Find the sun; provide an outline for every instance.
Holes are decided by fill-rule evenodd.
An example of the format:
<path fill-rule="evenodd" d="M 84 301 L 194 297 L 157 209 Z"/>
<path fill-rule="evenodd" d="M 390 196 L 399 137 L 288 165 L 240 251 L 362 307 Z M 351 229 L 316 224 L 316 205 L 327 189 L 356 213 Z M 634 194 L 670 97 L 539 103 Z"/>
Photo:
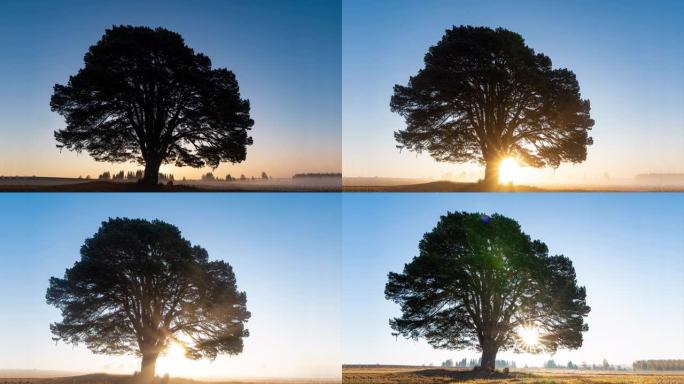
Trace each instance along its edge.
<path fill-rule="evenodd" d="M 520 181 L 521 177 L 521 168 L 519 162 L 515 159 L 511 157 L 505 157 L 501 162 L 499 166 L 499 181 L 501 184 L 516 183 Z"/>
<path fill-rule="evenodd" d="M 164 355 L 170 359 L 174 359 L 175 360 L 180 359 L 184 359 L 185 357 L 185 348 L 180 344 L 175 342 L 171 342 L 168 346 L 164 354 Z"/>
<path fill-rule="evenodd" d="M 190 377 L 196 373 L 193 367 L 193 361 L 185 357 L 185 348 L 179 343 L 174 341 L 169 343 L 165 351 L 159 358 L 157 362 L 157 375 L 169 374 L 172 376 L 185 376 Z"/>
<path fill-rule="evenodd" d="M 539 329 L 533 326 L 527 326 L 518 329 L 517 334 L 521 345 L 524 349 L 531 350 L 540 345 L 540 336 Z"/>

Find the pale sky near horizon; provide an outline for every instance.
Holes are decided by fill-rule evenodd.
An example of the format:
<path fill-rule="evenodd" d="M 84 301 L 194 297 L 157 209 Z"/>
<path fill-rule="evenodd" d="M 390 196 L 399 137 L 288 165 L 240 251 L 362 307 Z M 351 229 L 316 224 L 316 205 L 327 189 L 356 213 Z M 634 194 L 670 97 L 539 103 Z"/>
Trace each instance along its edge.
<path fill-rule="evenodd" d="M 551 254 L 563 254 L 573 261 L 579 285 L 587 288 L 587 303 L 592 309 L 586 320 L 590 330 L 585 333 L 583 346 L 576 350 L 561 349 L 554 356 L 500 352 L 496 358 L 516 361 L 518 367 L 539 365 L 551 358 L 562 364 L 586 362 L 600 364 L 605 357 L 610 363 L 629 365 L 639 359 L 681 359 L 684 355 L 684 204 L 684 195 L 661 193 L 590 193 L 520 194 L 448 193 L 386 194 L 343 194 L 342 361 L 346 364 L 376 364 L 437 365 L 448 359 L 479 358 L 480 354 L 473 350 L 450 351 L 434 349 L 423 340 L 415 341 L 392 337 L 389 318 L 400 315 L 400 306 L 385 299 L 384 289 L 389 271 L 398 272 L 418 253 L 418 243 L 423 234 L 433 229 L 440 217 L 448 211 L 499 213 L 517 220 L 527 234 L 546 243 Z"/>
<path fill-rule="evenodd" d="M 96 2 L 73 0 L 57 2 L 41 0 L 9 0 L 0 2 L 0 43 L 4 50 L 0 62 L 0 175 L 94 177 L 105 171 L 131 170 L 142 167 L 132 163 L 96 163 L 87 153 L 59 152 L 52 132 L 65 126 L 63 117 L 50 111 L 49 101 L 55 83 L 63 84 L 83 66 L 83 56 L 111 25 L 127 24 L 166 28 L 181 34 L 189 47 L 208 56 L 215 67 L 228 68 L 236 74 L 242 97 L 250 100 L 252 118 L 256 121 L 250 133 L 255 143 L 247 148 L 247 160 L 238 164 L 223 163 L 214 173 L 222 178 L 227 174 L 257 176 L 263 171 L 275 177 L 290 177 L 295 173 L 318 172 L 341 172 L 341 5 L 339 1 L 300 0 L 292 2 L 270 0 L 196 1 L 159 1 L 106 0 Z M 212 169 L 178 168 L 166 164 L 161 171 L 174 173 L 176 178 L 196 178 Z"/>
<path fill-rule="evenodd" d="M 429 155 L 397 150 L 393 132 L 405 128 L 403 117 L 390 111 L 389 104 L 394 84 L 405 84 L 423 65 L 423 58 L 429 47 L 439 41 L 445 30 L 454 25 L 503 27 L 521 34 L 530 47 L 549 56 L 556 67 L 566 67 L 576 73 L 583 97 L 590 99 L 595 126 L 592 132 L 595 144 L 589 147 L 587 161 L 578 165 L 564 164 L 558 169 L 525 169 L 521 181 L 558 183 L 611 182 L 632 180 L 635 174 L 684 172 L 684 46 L 684 2 L 675 0 L 641 1 L 632 0 L 574 1 L 436 0 L 414 1 L 406 0 L 369 2 L 362 0 L 345 0 L 343 6 L 343 174 L 348 177 L 368 177 L 453 178 L 475 180 L 482 177 L 483 170 L 478 165 L 437 163 Z"/>
<path fill-rule="evenodd" d="M 0 200 L 0 324 L 0 369 L 52 370 L 84 372 L 132 373 L 140 368 L 138 357 L 95 355 L 85 347 L 53 342 L 49 324 L 60 319 L 60 311 L 44 302 L 50 276 L 60 276 L 79 259 L 79 249 L 85 239 L 93 235 L 108 217 L 160 219 L 178 226 L 186 240 L 206 248 L 211 260 L 222 259 L 232 264 L 239 289 L 247 293 L 247 307 L 252 315 L 247 324 L 250 336 L 245 339 L 243 352 L 237 356 L 220 356 L 213 362 L 206 360 L 194 362 L 176 356 L 159 358 L 157 373 L 197 379 L 239 377 L 340 378 L 340 315 L 341 197 L 336 194 L 101 194 L 4 194 Z"/>

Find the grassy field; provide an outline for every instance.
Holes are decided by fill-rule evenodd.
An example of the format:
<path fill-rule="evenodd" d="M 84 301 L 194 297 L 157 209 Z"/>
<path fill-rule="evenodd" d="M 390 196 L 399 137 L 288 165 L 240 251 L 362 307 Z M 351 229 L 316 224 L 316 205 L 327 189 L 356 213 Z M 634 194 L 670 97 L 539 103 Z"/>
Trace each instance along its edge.
<path fill-rule="evenodd" d="M 136 382 L 132 376 L 126 375 L 94 374 L 86 375 L 62 377 L 44 377 L 22 378 L 0 377 L 0 384 L 135 384 Z M 339 383 L 339 380 L 329 379 L 240 379 L 204 381 L 179 378 L 174 378 L 168 379 L 158 378 L 151 384 L 328 384 Z"/>
<path fill-rule="evenodd" d="M 343 366 L 343 383 L 348 384 L 439 384 L 463 382 L 470 384 L 506 384 L 510 383 L 529 384 L 665 384 L 684 383 L 684 372 L 648 372 L 578 371 L 549 370 L 535 369 L 520 369 L 511 371 L 508 375 L 498 372 L 486 377 L 474 371 L 454 368 L 377 366 Z"/>

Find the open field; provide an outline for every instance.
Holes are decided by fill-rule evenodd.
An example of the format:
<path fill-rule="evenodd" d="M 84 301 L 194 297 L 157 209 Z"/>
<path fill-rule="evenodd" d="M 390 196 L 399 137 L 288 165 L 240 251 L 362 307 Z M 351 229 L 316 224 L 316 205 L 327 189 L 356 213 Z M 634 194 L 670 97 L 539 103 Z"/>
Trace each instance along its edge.
<path fill-rule="evenodd" d="M 143 186 L 135 182 L 119 181 L 107 181 L 72 178 L 38 177 L 0 177 L 0 192 L 148 192 L 225 192 L 229 191 L 244 192 L 302 192 L 306 191 L 325 192 L 341 191 L 341 178 L 310 178 L 291 179 L 287 178 L 264 180 L 232 181 L 210 181 L 194 180 L 176 181 L 171 185 L 163 185 L 153 188 Z"/>
<path fill-rule="evenodd" d="M 598 185 L 600 184 L 574 185 L 557 185 L 547 184 L 538 186 L 509 184 L 505 185 L 499 185 L 497 189 L 492 191 L 484 183 L 444 181 L 428 181 L 421 179 L 352 178 L 351 178 L 343 178 L 343 191 L 350 192 L 680 192 L 684 191 L 684 184 L 645 184 L 631 183 Z"/>
<path fill-rule="evenodd" d="M 4 377 L 3 372 L 0 370 L 0 384 L 135 384 L 134 377 L 127 375 L 93 374 L 76 376 L 54 377 L 44 377 L 39 372 L 38 377 Z M 182 378 L 171 378 L 169 379 L 159 378 L 152 384 L 326 384 L 339 383 L 341 380 L 331 379 L 270 379 L 266 378 L 262 379 L 222 379 L 201 381 Z"/>
<path fill-rule="evenodd" d="M 468 369 L 429 367 L 392 366 L 372 366 L 350 365 L 343 367 L 343 383 L 348 384 L 439 384 L 463 382 L 482 384 L 505 384 L 510 383 L 531 384 L 665 384 L 684 383 L 684 372 L 645 372 L 587 371 L 577 371 L 530 369 L 520 369 L 512 370 L 508 375 L 498 372 L 487 377 Z"/>

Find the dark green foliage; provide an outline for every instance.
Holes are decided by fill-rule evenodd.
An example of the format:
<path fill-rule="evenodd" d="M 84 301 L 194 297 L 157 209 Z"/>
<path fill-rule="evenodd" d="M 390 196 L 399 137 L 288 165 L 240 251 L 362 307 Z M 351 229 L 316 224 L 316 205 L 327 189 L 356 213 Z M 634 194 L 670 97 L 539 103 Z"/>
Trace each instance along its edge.
<path fill-rule="evenodd" d="M 550 59 L 528 47 L 519 34 L 500 28 L 461 26 L 447 30 L 441 41 L 430 48 L 424 59 L 425 67 L 410 79 L 407 86 L 395 85 L 390 108 L 405 118 L 407 128 L 394 133 L 400 147 L 419 152 L 426 151 L 438 161 L 456 163 L 474 161 L 487 165 L 485 181 L 498 182 L 498 164 L 504 157 L 513 156 L 528 165 L 538 167 L 549 165 L 557 168 L 563 161 L 576 163 L 586 160 L 586 147 L 594 143 L 587 133 L 595 123 L 590 117 L 590 100 L 581 99 L 579 85 L 573 72 L 567 69 L 553 69 Z"/>
<path fill-rule="evenodd" d="M 175 226 L 159 221 L 134 220 L 116 218 L 105 222 L 94 236 L 86 240 L 80 251 L 81 257 L 65 274 L 63 278 L 51 277 L 46 297 L 48 303 L 60 308 L 63 321 L 51 324 L 50 328 L 56 339 L 75 344 L 83 343 L 95 353 L 110 354 L 134 353 L 143 357 L 143 374 L 146 370 L 145 361 L 154 369 L 154 361 L 170 342 L 175 341 L 185 347 L 187 358 L 213 358 L 222 353 L 233 355 L 243 350 L 243 338 L 249 335 L 243 324 L 251 317 L 246 308 L 246 293 L 238 291 L 232 267 L 224 261 L 209 261 L 207 251 L 186 241 Z"/>
<path fill-rule="evenodd" d="M 582 345 L 582 333 L 588 329 L 583 320 L 590 310 L 585 301 L 586 295 L 585 287 L 578 287 L 572 262 L 565 256 L 548 254 L 547 246 L 539 240 L 531 240 L 515 220 L 499 215 L 489 217 L 479 214 L 449 213 L 442 217 L 434 229 L 425 234 L 419 245 L 419 255 L 406 265 L 402 273 L 389 273 L 389 280 L 385 289 L 386 298 L 401 305 L 402 316 L 389 320 L 392 329 L 409 338 L 425 338 L 434 348 L 453 349 L 477 348 L 482 350 L 482 367 L 493 370 L 497 350 L 519 350 L 525 348 L 516 337 L 516 330 L 530 325 L 540 328 L 541 344 L 529 352 L 556 351 L 558 347 L 577 348 Z"/>
<path fill-rule="evenodd" d="M 171 163 L 180 166 L 201 167 L 207 165 L 215 168 L 222 162 L 241 163 L 246 157 L 246 146 L 253 143 L 247 132 L 255 124 L 249 115 L 250 107 L 249 101 L 241 99 L 238 84 L 233 72 L 225 69 L 212 69 L 210 59 L 186 46 L 180 35 L 162 28 L 152 29 L 146 27 L 116 26 L 107 30 L 99 42 L 90 47 L 84 58 L 85 65 L 75 76 L 71 76 L 67 85 L 55 85 L 50 108 L 65 117 L 67 127 L 54 133 L 59 147 L 79 152 L 85 150 L 97 161 L 123 162 L 132 160 L 145 165 L 145 183 L 156 184 L 160 164 Z"/>

